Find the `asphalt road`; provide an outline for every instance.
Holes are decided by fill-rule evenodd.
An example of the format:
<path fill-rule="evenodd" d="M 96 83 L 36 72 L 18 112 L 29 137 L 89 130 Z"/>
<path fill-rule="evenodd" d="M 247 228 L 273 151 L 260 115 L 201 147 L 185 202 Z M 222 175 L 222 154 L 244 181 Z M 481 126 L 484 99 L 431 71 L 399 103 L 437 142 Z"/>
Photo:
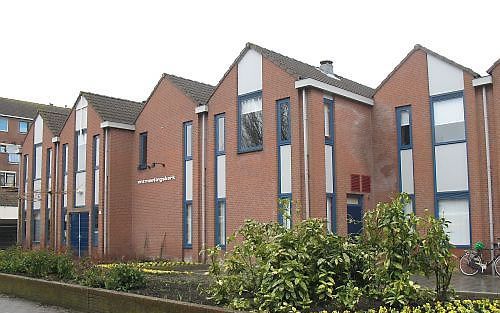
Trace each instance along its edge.
<path fill-rule="evenodd" d="M 23 299 L 10 297 L 0 294 L 0 312 L 5 313 L 78 313 L 78 312 L 60 308 L 51 306 L 47 306 L 34 302 L 29 301 Z"/>

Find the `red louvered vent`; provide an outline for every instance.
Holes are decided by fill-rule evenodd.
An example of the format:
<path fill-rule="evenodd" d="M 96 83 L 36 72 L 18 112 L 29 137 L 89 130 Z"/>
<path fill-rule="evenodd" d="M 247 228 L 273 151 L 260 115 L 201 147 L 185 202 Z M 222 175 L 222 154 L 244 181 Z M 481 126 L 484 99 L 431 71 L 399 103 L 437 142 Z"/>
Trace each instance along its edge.
<path fill-rule="evenodd" d="M 354 192 L 360 192 L 361 184 L 361 179 L 359 174 L 351 174 L 351 191 Z"/>
<path fill-rule="evenodd" d="M 362 192 L 366 193 L 370 193 L 371 191 L 371 178 L 372 177 L 363 175 L 362 174 L 361 179 Z"/>

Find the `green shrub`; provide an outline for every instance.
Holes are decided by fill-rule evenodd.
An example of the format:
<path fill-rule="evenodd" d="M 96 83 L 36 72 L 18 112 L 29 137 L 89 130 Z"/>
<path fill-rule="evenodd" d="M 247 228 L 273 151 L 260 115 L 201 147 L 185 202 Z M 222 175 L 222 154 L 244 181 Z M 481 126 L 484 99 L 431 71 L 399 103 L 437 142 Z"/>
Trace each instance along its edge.
<path fill-rule="evenodd" d="M 16 247 L 0 252 L 0 272 L 16 274 L 26 274 L 26 275 L 38 278 L 46 277 L 50 275 L 54 275 L 60 279 L 68 280 L 73 278 L 74 274 L 74 267 L 71 255 L 67 254 L 60 254 L 47 250 L 23 250 L 19 247 Z"/>
<path fill-rule="evenodd" d="M 210 298 L 219 304 L 223 304 L 233 309 L 275 312 L 306 311 L 317 308 L 356 309 L 362 300 L 377 303 L 384 303 L 394 308 L 422 304 L 437 297 L 446 300 L 450 294 L 449 286 L 452 270 L 452 264 L 449 239 L 445 232 L 446 221 L 429 217 L 425 219 L 404 212 L 404 208 L 410 200 L 409 195 L 401 194 L 388 203 L 381 203 L 373 210 L 365 214 L 363 233 L 358 237 L 343 237 L 326 233 L 323 220 L 313 219 L 296 222 L 290 230 L 275 223 L 264 223 L 248 220 L 230 240 L 239 239 L 232 251 L 223 254 L 219 248 L 209 249 L 208 254 L 211 259 L 210 274 L 213 278 L 213 283 L 207 291 Z M 428 275 L 434 273 L 437 279 L 436 292 L 422 288 L 411 280 L 410 276 L 421 273 Z"/>
<path fill-rule="evenodd" d="M 104 288 L 105 286 L 106 269 L 103 268 L 98 266 L 93 265 L 89 267 L 85 269 L 84 269 L 79 281 L 82 285 L 94 288 Z"/>
<path fill-rule="evenodd" d="M 107 289 L 115 290 L 120 291 L 126 291 L 140 288 L 145 286 L 145 276 L 143 272 L 133 266 L 126 264 L 118 264 L 105 271 L 104 286 Z"/>

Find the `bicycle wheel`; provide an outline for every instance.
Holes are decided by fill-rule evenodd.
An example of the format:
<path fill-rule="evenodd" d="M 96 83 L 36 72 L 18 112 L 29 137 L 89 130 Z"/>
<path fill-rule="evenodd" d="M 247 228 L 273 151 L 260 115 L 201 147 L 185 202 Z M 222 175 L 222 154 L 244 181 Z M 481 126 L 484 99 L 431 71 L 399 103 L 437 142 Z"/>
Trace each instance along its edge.
<path fill-rule="evenodd" d="M 462 274 L 469 276 L 473 276 L 479 272 L 479 268 L 475 264 L 473 258 L 469 253 L 465 253 L 460 259 L 459 267 Z"/>
<path fill-rule="evenodd" d="M 498 255 L 493 265 L 497 276 L 500 277 L 500 258 Z"/>

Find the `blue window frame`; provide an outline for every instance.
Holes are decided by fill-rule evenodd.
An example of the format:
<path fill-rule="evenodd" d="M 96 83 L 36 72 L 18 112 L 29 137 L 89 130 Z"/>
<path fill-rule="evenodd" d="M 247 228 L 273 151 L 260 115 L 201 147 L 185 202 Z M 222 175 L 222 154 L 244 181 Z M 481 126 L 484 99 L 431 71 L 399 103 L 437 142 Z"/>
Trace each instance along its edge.
<path fill-rule="evenodd" d="M 472 227 L 470 207 L 470 193 L 467 187 L 467 190 L 445 191 L 438 191 L 436 152 L 437 147 L 446 145 L 465 144 L 466 154 L 467 150 L 466 121 L 464 91 L 458 91 L 430 97 L 431 111 L 431 122 L 433 150 L 434 176 L 435 210 L 435 217 L 441 217 L 440 209 L 441 205 L 448 202 L 459 201 L 465 202 L 467 212 L 453 212 L 453 215 L 465 217 L 468 222 L 469 237 L 465 244 L 456 244 L 456 248 L 470 248 L 472 240 Z M 462 229 L 468 226 L 459 224 L 459 228 Z M 470 186 L 469 177 L 466 185 Z M 449 235 L 452 242 L 454 237 Z M 447 218 L 445 212 L 443 217 Z"/>
<path fill-rule="evenodd" d="M 0 117 L 0 132 L 8 132 L 8 120 L 9 119 L 5 118 Z"/>
<path fill-rule="evenodd" d="M 192 199 L 188 199 L 188 194 L 187 196 L 188 188 L 187 184 L 189 180 L 190 185 L 191 183 L 190 189 L 192 194 L 192 173 L 188 173 L 188 164 L 191 164 L 191 170 L 192 168 L 192 161 L 193 157 L 192 152 L 192 122 L 191 121 L 183 123 L 183 139 L 184 145 L 183 149 L 184 169 L 184 176 L 183 185 L 184 183 L 183 200 L 183 246 L 188 249 L 192 248 L 193 232 L 193 212 Z M 191 177 L 188 177 L 189 174 Z"/>
<path fill-rule="evenodd" d="M 398 157 L 399 186 L 399 191 L 402 192 L 403 190 L 403 186 L 402 182 L 403 180 L 401 156 L 401 150 L 413 150 L 412 128 L 412 113 L 411 106 L 406 106 L 396 107 L 396 119 L 397 135 Z M 411 201 L 411 211 L 415 212 L 415 197 L 414 193 L 409 194 Z M 413 170 L 413 161 L 412 163 L 412 172 Z"/>
<path fill-rule="evenodd" d="M 218 163 L 219 159 L 224 160 L 225 150 L 225 114 L 223 113 L 215 116 L 215 189 L 215 244 L 219 246 L 224 250 L 226 246 L 226 198 L 224 197 L 219 197 L 220 190 L 218 190 L 219 180 L 224 179 L 225 181 L 225 177 L 218 177 Z"/>
<path fill-rule="evenodd" d="M 98 191 L 100 187 L 98 181 L 100 176 L 99 173 L 99 147 L 100 139 L 98 134 L 93 137 L 92 160 L 93 175 L 92 202 L 92 221 L 91 225 L 92 229 L 92 235 L 91 239 L 92 243 L 92 246 L 97 247 L 98 245 L 98 237 L 99 229 L 98 225 L 99 207 Z"/>
<path fill-rule="evenodd" d="M 281 166 L 282 159 L 285 155 L 282 155 L 282 146 L 291 146 L 291 130 L 290 107 L 290 98 L 287 98 L 276 101 L 277 113 L 277 121 L 278 167 L 278 223 L 288 228 L 292 228 L 292 192 L 287 192 L 282 190 L 283 186 Z M 286 183 L 290 183 L 291 187 L 291 181 Z M 290 149 L 285 151 L 291 151 Z M 284 213 L 286 213 L 286 219 Z"/>
<path fill-rule="evenodd" d="M 75 208 L 84 208 L 86 205 L 86 170 L 87 162 L 86 158 L 87 136 L 87 129 L 83 129 L 75 132 L 74 151 L 74 183 L 73 202 Z"/>
<path fill-rule="evenodd" d="M 28 130 L 29 126 L 29 123 L 26 121 L 19 121 L 19 133 L 26 134 Z"/>
<path fill-rule="evenodd" d="M 238 152 L 241 153 L 263 150 L 263 110 L 262 91 L 257 91 L 247 94 L 238 96 Z"/>
<path fill-rule="evenodd" d="M 67 196 L 68 166 L 68 144 L 62 144 L 62 155 L 61 174 L 62 172 L 61 179 L 61 194 L 62 192 L 61 201 L 61 241 L 62 245 L 66 245 L 67 229 L 67 214 L 66 216 L 67 208 Z"/>
<path fill-rule="evenodd" d="M 148 133 L 144 132 L 139 135 L 139 163 L 138 168 L 139 170 L 143 170 L 147 168 L 147 139 Z"/>
<path fill-rule="evenodd" d="M 26 241 L 27 229 L 27 220 L 28 198 L 28 167 L 29 157 L 28 155 L 24 155 L 23 160 L 23 186 L 24 188 L 23 193 L 24 191 L 23 200 L 24 198 L 23 204 L 23 208 L 21 213 L 22 215 L 22 241 L 24 242 Z"/>
<path fill-rule="evenodd" d="M 331 157 L 331 172 L 333 184 L 331 192 L 326 191 L 325 212 L 326 212 L 327 228 L 330 232 L 336 233 L 337 229 L 336 195 L 335 193 L 336 189 L 335 178 L 335 155 L 334 134 L 335 136 L 334 127 L 334 100 L 329 98 L 324 97 L 323 100 L 324 122 L 325 150 L 329 147 L 331 147 L 332 154 Z M 325 179 L 327 179 L 326 174 L 325 175 Z M 325 152 L 325 158 L 327 157 Z"/>
<path fill-rule="evenodd" d="M 52 203 L 52 159 L 53 157 L 51 148 L 48 148 L 46 153 L 47 157 L 46 162 L 46 191 L 47 189 L 45 200 L 46 198 L 46 208 L 45 206 L 46 214 L 45 220 L 46 222 L 46 242 L 50 245 L 51 233 L 51 225 Z"/>

